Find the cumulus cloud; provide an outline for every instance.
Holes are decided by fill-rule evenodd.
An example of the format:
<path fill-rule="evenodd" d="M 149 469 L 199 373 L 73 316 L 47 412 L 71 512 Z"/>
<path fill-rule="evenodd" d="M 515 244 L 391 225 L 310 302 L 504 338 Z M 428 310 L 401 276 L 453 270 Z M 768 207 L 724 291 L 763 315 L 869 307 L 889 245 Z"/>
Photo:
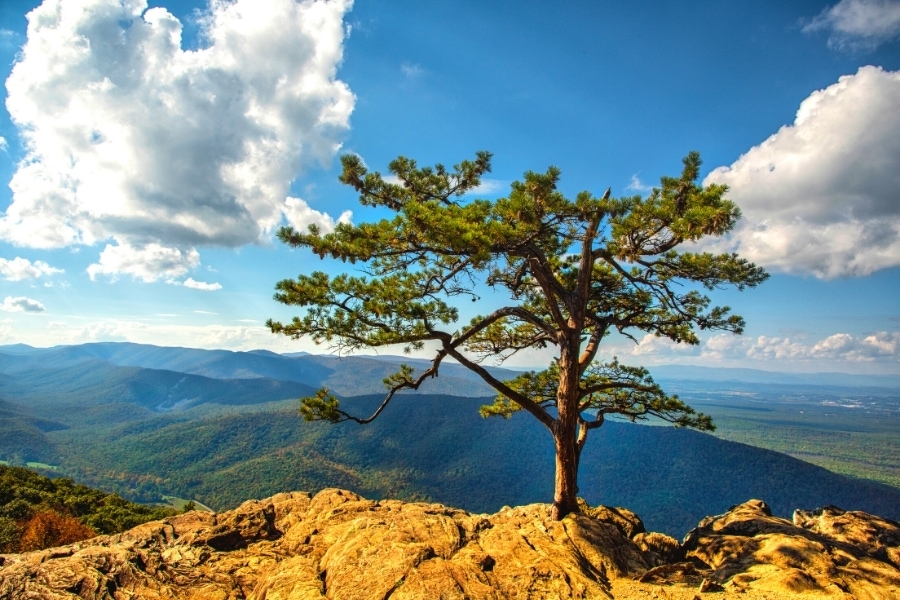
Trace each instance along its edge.
<path fill-rule="evenodd" d="M 636 355 L 663 355 L 682 354 L 693 354 L 697 352 L 697 347 L 692 345 L 683 343 L 677 344 L 664 337 L 659 337 L 652 334 L 645 334 L 631 350 L 631 354 Z"/>
<path fill-rule="evenodd" d="M 855 335 L 847 333 L 836 333 L 817 341 L 808 341 L 802 336 L 793 338 L 789 336 L 759 336 L 755 338 L 747 338 L 721 334 L 713 336 L 704 342 L 701 357 L 717 361 L 723 360 L 744 359 L 785 364 L 801 362 L 823 361 L 855 363 L 881 361 L 897 361 L 900 357 L 900 332 L 891 332 L 883 331 L 864 335 Z"/>
<path fill-rule="evenodd" d="M 900 332 L 880 332 L 860 338 L 847 334 L 835 334 L 816 344 L 810 350 L 810 354 L 817 358 L 841 358 L 855 362 L 871 361 L 885 357 L 897 357 L 900 346 Z"/>
<path fill-rule="evenodd" d="M 784 272 L 816 275 L 821 278 L 867 275 L 881 269 L 900 265 L 900 168 L 900 73 L 868 66 L 809 96 L 800 105 L 794 123 L 783 128 L 729 166 L 716 168 L 703 183 L 726 183 L 731 189 L 729 195 L 741 208 L 745 217 L 728 237 L 708 243 L 708 249 L 737 252 L 755 262 Z"/>
<path fill-rule="evenodd" d="M 29 279 L 36 279 L 42 276 L 49 276 L 55 274 L 65 272 L 61 269 L 55 268 L 43 261 L 36 261 L 33 263 L 27 259 L 17 257 L 12 260 L 0 258 L 0 273 L 6 280 L 13 281 L 19 281 Z"/>
<path fill-rule="evenodd" d="M 218 283 L 211 283 L 196 281 L 192 278 L 188 278 L 180 285 L 193 289 L 208 291 L 214 291 L 222 289 L 222 285 Z"/>
<path fill-rule="evenodd" d="M 115 246 L 107 245 L 100 255 L 99 262 L 89 266 L 87 271 L 92 281 L 99 275 L 106 275 L 114 279 L 120 274 L 126 274 L 146 282 L 180 277 L 200 264 L 199 253 L 193 248 L 186 251 L 153 243 L 138 247 L 126 243 Z"/>
<path fill-rule="evenodd" d="M 38 301 L 23 296 L 17 297 L 7 296 L 0 306 L 0 311 L 11 312 L 42 313 L 46 310 L 44 305 Z"/>
<path fill-rule="evenodd" d="M 2 136 L 0 136 L 0 150 L 4 150 L 4 151 L 8 149 L 8 144 L 6 139 Z"/>
<path fill-rule="evenodd" d="M 340 148 L 356 100 L 347 85 L 336 77 L 346 32 L 342 19 L 353 0 L 211 0 L 208 12 L 200 18 L 200 50 L 182 50 L 182 24 L 162 6 L 147 10 L 147 0 L 46 0 L 28 15 L 27 40 L 7 82 L 7 107 L 27 150 L 11 181 L 12 202 L 0 220 L 0 238 L 21 246 L 52 248 L 108 242 L 90 276 L 126 273 L 145 281 L 177 277 L 198 264 L 196 247 L 207 245 L 235 247 L 264 240 L 289 211 L 293 220 L 304 201 L 285 202 L 290 182 L 309 167 L 326 164 Z"/>
<path fill-rule="evenodd" d="M 330 215 L 313 209 L 302 199 L 288 196 L 285 201 L 282 211 L 288 223 L 297 230 L 305 231 L 310 224 L 315 224 L 322 230 L 326 232 L 331 231 L 334 227 L 336 222 Z M 348 210 L 343 212 L 337 220 L 337 222 L 350 222 L 353 212 Z"/>
<path fill-rule="evenodd" d="M 803 32 L 812 32 L 825 31 L 829 33 L 829 47 L 858 50 L 872 50 L 881 44 L 900 37 L 900 0 L 842 0 L 837 4 L 825 9 L 803 27 Z"/>

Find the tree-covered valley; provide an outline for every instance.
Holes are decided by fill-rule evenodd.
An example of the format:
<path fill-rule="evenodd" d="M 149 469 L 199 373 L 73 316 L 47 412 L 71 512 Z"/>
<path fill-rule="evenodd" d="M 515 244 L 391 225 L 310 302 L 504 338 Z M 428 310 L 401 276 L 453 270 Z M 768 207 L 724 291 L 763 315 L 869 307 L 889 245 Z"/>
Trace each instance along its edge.
<path fill-rule="evenodd" d="M 502 506 L 548 501 L 552 494 L 553 442 L 537 422 L 517 413 L 509 421 L 481 419 L 477 408 L 491 401 L 487 390 L 465 370 L 448 365 L 418 393 L 401 394 L 381 419 L 369 425 L 305 423 L 297 416 L 297 398 L 324 384 L 341 396 L 343 406 L 363 413 L 380 403 L 381 380 L 396 369 L 396 359 L 226 352 L 121 344 L 93 344 L 40 350 L 19 346 L 0 347 L 0 460 L 67 477 L 144 502 L 160 502 L 164 495 L 194 499 L 219 510 L 285 490 L 317 491 L 326 487 L 348 488 L 368 497 L 432 500 L 478 512 L 493 512 Z M 649 528 L 680 536 L 701 518 L 753 497 L 764 498 L 778 514 L 829 504 L 900 518 L 900 489 L 869 480 L 895 483 L 899 415 L 897 390 L 891 378 L 871 380 L 868 388 L 851 381 L 802 382 L 740 381 L 733 376 L 722 381 L 699 381 L 695 372 L 662 369 L 661 382 L 716 419 L 719 437 L 687 430 L 608 421 L 585 450 L 579 494 L 592 504 L 627 506 L 643 517 Z M 753 444 L 801 455 L 821 442 L 814 459 L 854 477 L 849 477 Z"/>

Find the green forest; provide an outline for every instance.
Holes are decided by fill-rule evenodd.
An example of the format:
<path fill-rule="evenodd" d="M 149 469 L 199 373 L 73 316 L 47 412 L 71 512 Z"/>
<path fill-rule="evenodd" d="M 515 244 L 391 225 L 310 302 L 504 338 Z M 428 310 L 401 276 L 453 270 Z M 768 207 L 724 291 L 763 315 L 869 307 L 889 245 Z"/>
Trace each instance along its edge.
<path fill-rule="evenodd" d="M 0 553 L 22 552 L 69 544 L 101 534 L 109 534 L 121 532 L 148 521 L 174 515 L 176 511 L 172 507 L 143 505 L 125 500 L 116 494 L 107 493 L 78 484 L 67 478 L 52 479 L 25 468 L 0 465 Z"/>

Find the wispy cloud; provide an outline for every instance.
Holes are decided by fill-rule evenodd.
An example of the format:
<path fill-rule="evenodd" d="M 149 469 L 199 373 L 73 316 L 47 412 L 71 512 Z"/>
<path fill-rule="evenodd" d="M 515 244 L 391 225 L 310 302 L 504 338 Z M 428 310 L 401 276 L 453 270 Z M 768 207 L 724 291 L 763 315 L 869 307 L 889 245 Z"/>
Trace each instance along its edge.
<path fill-rule="evenodd" d="M 290 182 L 306 169 L 329 163 L 348 131 L 355 98 L 346 83 L 336 78 L 345 38 L 343 19 L 353 0 L 242 0 L 210 2 L 210 10 L 198 19 L 205 47 L 192 52 L 181 49 L 182 23 L 161 6 L 145 10 L 146 2 L 47 0 L 31 12 L 28 36 L 7 83 L 7 107 L 28 152 L 11 179 L 12 202 L 0 218 L 0 238 L 19 246 L 53 248 L 109 242 L 89 271 L 90 276 L 128 274 L 143 281 L 182 276 L 199 264 L 198 246 L 237 247 L 267 238 L 288 213 L 296 222 L 298 199 L 285 203 Z"/>
<path fill-rule="evenodd" d="M 641 193 L 645 193 L 651 191 L 653 187 L 642 182 L 639 177 L 639 173 L 635 173 L 630 177 L 630 182 L 624 189 L 627 191 L 633 191 Z"/>
<path fill-rule="evenodd" d="M 423 68 L 419 65 L 414 63 L 405 62 L 401 64 L 401 71 L 406 79 L 410 80 L 414 80 L 420 78 L 425 72 Z"/>
<path fill-rule="evenodd" d="M 804 25 L 803 32 L 812 32 L 824 31 L 829 33 L 829 47 L 853 50 L 873 50 L 882 44 L 897 39 L 900 35 L 900 0 L 841 0 L 838 4 L 828 7 Z"/>
<path fill-rule="evenodd" d="M 18 297 L 7 296 L 0 306 L 0 311 L 9 312 L 41 313 L 46 311 L 44 304 L 36 300 L 22 296 Z"/>
<path fill-rule="evenodd" d="M 207 291 L 214 291 L 222 289 L 222 285 L 218 283 L 211 283 L 196 281 L 191 278 L 187 278 L 181 285 L 188 288 Z"/>
<path fill-rule="evenodd" d="M 705 247 L 721 251 L 736 251 L 746 258 L 776 270 L 827 278 L 867 275 L 879 270 L 900 265 L 900 180 L 897 167 L 900 156 L 900 72 L 868 66 L 822 90 L 814 92 L 800 104 L 794 123 L 787 125 L 727 167 L 716 168 L 704 181 L 728 184 L 730 197 L 739 205 L 745 217 L 727 238 L 709 241 Z"/>

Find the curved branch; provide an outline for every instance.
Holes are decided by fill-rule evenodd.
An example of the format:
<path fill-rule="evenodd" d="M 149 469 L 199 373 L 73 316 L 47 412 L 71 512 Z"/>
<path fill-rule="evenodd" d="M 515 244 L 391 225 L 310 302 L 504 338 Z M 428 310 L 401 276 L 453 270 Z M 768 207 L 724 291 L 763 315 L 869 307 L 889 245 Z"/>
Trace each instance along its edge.
<path fill-rule="evenodd" d="M 489 371 L 477 363 L 470 360 L 456 349 L 457 342 L 455 340 L 452 345 L 445 342 L 444 350 L 451 356 L 463 365 L 477 374 L 489 385 L 499 392 L 518 404 L 534 416 L 543 424 L 552 431 L 555 420 L 542 406 L 511 388 L 491 375 Z"/>

